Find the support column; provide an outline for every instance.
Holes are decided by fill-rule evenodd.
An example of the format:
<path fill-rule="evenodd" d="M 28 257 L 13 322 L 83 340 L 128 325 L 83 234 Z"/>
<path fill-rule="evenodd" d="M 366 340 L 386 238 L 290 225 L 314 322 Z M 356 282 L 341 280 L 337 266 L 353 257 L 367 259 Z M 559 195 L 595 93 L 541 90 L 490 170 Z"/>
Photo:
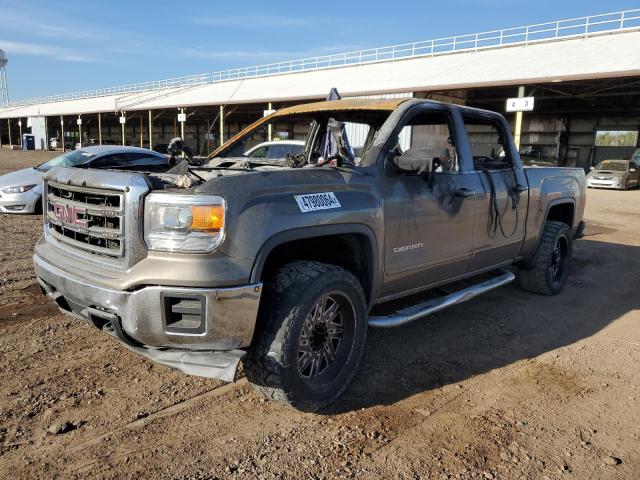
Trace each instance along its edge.
<path fill-rule="evenodd" d="M 11 130 L 10 119 L 7 119 L 8 128 L 9 144 L 10 148 L 13 146 L 12 141 L 11 134 Z"/>
<path fill-rule="evenodd" d="M 182 119 L 180 122 L 181 126 L 180 127 L 180 136 L 184 142 L 184 123 L 185 123 Z M 181 118 L 184 118 L 185 112 L 183 107 L 182 109 L 181 107 L 180 112 L 183 117 Z"/>
<path fill-rule="evenodd" d="M 65 151 L 65 138 L 64 125 L 64 118 L 61 114 L 60 118 L 61 124 L 61 141 L 63 152 Z"/>
<path fill-rule="evenodd" d="M 79 141 L 80 147 L 81 149 L 83 145 L 81 144 L 83 143 L 82 138 L 82 122 L 81 115 L 78 115 L 78 122 L 77 120 L 79 135 Z"/>
<path fill-rule="evenodd" d="M 18 119 L 19 133 L 19 144 L 21 148 L 23 147 L 22 130 L 22 123 L 21 119 Z"/>
<path fill-rule="evenodd" d="M 272 124 L 271 121 L 268 125 L 268 141 L 272 141 Z M 272 109 L 272 104 L 270 101 L 268 104 L 268 109 L 271 113 Z"/>
<path fill-rule="evenodd" d="M 223 145 L 225 141 L 225 137 L 224 132 L 225 124 L 224 105 L 220 105 L 219 124 L 219 146 Z"/>
<path fill-rule="evenodd" d="M 121 122 L 121 129 L 122 145 L 125 146 L 125 132 L 126 116 L 124 112 L 121 112 L 121 119 L 118 120 Z M 124 121 L 122 121 L 122 118 L 124 118 Z"/>
<path fill-rule="evenodd" d="M 149 149 L 153 151 L 153 145 L 152 141 L 153 133 L 153 125 L 152 112 L 153 111 L 149 110 L 148 115 L 148 127 L 149 145 Z"/>
<path fill-rule="evenodd" d="M 518 151 L 520 150 L 521 140 L 522 126 L 523 116 L 523 112 L 519 111 L 520 112 L 516 112 L 515 128 L 514 135 L 514 140 L 516 147 Z M 520 86 L 518 90 L 518 98 L 523 98 L 525 95 L 525 86 Z"/>
<path fill-rule="evenodd" d="M 49 150 L 50 145 L 48 127 L 48 121 L 46 116 L 44 116 L 45 130 L 45 145 L 44 149 L 47 150 Z"/>
<path fill-rule="evenodd" d="M 143 133 L 143 129 L 144 127 L 142 115 L 140 113 L 140 148 L 143 148 L 144 137 Z"/>
<path fill-rule="evenodd" d="M 185 113 L 184 108 L 180 108 L 180 137 L 182 141 L 186 143 L 185 141 L 184 130 L 184 126 L 186 118 L 185 117 Z M 183 151 L 181 154 L 181 158 L 185 158 L 185 154 Z"/>
<path fill-rule="evenodd" d="M 102 130 L 101 117 L 101 113 L 98 113 L 98 137 L 99 145 L 102 145 Z"/>

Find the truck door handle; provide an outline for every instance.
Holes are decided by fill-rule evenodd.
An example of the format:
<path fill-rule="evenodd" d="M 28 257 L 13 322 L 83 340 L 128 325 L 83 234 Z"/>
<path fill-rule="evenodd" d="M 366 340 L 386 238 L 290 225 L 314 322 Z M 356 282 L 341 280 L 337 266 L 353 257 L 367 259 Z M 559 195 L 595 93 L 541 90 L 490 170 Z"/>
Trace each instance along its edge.
<path fill-rule="evenodd" d="M 471 197 L 475 195 L 474 191 L 464 187 L 462 188 L 458 188 L 455 192 L 455 196 L 457 197 L 466 198 Z"/>

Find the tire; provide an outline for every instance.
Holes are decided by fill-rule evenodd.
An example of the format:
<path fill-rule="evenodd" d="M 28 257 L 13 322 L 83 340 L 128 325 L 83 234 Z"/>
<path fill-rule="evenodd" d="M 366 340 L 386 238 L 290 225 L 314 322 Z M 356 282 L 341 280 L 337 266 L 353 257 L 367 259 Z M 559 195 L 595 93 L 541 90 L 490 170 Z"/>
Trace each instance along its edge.
<path fill-rule="evenodd" d="M 33 214 L 37 215 L 41 215 L 43 213 L 42 208 L 42 198 L 40 198 L 35 204 Z"/>
<path fill-rule="evenodd" d="M 529 268 L 520 268 L 519 273 L 519 284 L 523 289 L 531 292 L 549 296 L 559 294 L 566 281 L 572 253 L 572 238 L 569 226 L 562 222 L 554 221 L 546 221 L 543 232 L 534 256 L 528 264 Z"/>
<path fill-rule="evenodd" d="M 367 310 L 364 292 L 358 280 L 349 271 L 336 266 L 310 261 L 296 261 L 283 266 L 267 286 L 262 304 L 268 306 L 260 311 L 260 328 L 245 364 L 247 378 L 257 390 L 269 398 L 308 412 L 318 411 L 336 400 L 343 392 L 354 376 L 364 352 L 367 333 Z M 332 321 L 326 321 L 331 314 Z"/>

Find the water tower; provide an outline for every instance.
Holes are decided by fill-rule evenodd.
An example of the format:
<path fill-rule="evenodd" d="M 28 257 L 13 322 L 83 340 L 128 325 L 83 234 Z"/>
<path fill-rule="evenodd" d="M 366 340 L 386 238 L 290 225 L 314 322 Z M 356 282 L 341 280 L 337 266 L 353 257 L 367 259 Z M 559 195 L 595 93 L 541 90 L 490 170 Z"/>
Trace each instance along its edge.
<path fill-rule="evenodd" d="M 0 49 L 0 106 L 8 106 L 9 99 L 7 86 L 6 75 L 6 71 L 5 67 L 8 62 L 4 51 Z"/>

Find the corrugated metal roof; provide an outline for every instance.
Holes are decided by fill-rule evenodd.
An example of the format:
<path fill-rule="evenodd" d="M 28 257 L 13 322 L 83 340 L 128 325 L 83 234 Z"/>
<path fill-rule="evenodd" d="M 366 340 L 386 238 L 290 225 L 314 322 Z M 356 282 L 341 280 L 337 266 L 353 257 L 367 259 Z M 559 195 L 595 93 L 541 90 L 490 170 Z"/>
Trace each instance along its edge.
<path fill-rule="evenodd" d="M 519 46 L 451 54 L 443 56 L 424 57 L 306 72 L 225 82 L 199 86 L 61 102 L 0 110 L 0 119 L 44 115 L 68 115 L 85 113 L 126 111 L 227 104 L 260 103 L 295 100 L 314 100 L 323 97 L 334 86 L 345 96 L 378 94 L 383 93 L 439 90 L 602 78 L 612 78 L 640 75 L 640 31 L 627 32 Z"/>

